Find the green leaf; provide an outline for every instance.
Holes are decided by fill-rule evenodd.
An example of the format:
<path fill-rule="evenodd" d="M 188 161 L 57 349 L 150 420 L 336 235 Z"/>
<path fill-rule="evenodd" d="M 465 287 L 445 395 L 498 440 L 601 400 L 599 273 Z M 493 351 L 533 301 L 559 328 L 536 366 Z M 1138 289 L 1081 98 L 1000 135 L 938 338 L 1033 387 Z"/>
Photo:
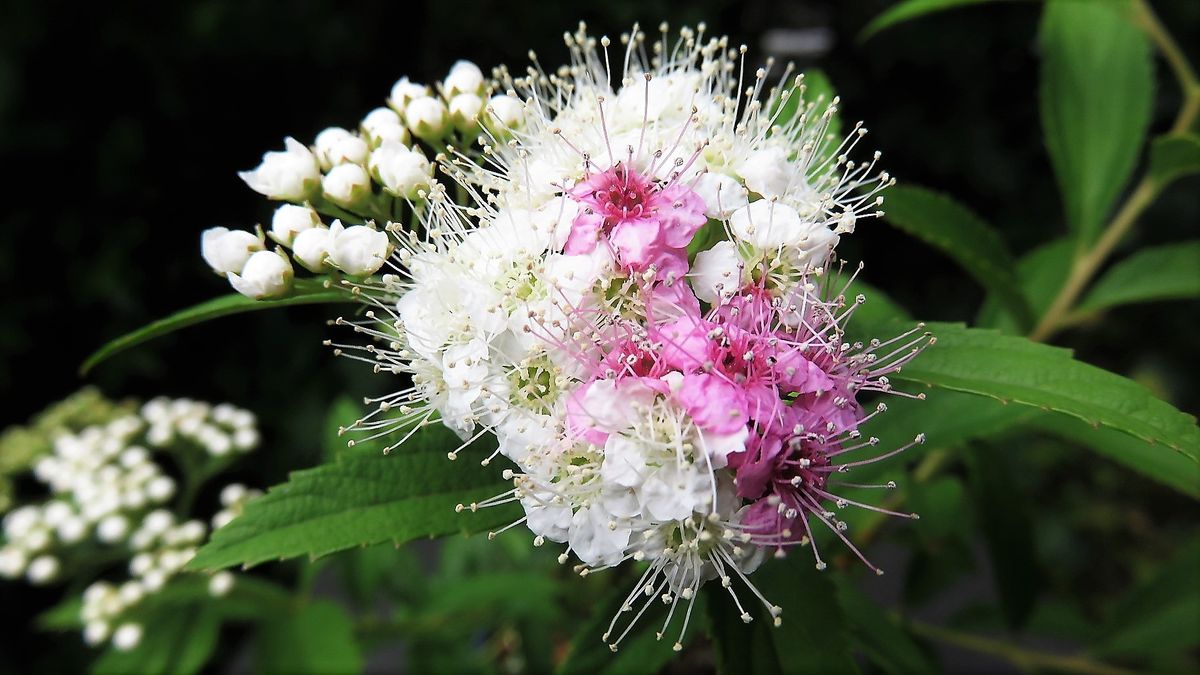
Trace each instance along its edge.
<path fill-rule="evenodd" d="M 717 650 L 719 667 L 721 673 L 853 673 L 858 671 L 851 654 L 848 628 L 829 573 L 816 570 L 813 559 L 803 551 L 796 551 L 783 560 L 769 560 L 753 575 L 752 580 L 769 601 L 782 608 L 781 624 L 773 627 L 771 616 L 750 592 L 735 581 L 731 587 L 753 620 L 744 624 L 729 594 L 718 582 L 705 585 L 709 609 L 710 631 Z"/>
<path fill-rule="evenodd" d="M 948 197 L 917 186 L 897 185 L 887 191 L 885 197 L 885 217 L 892 225 L 938 249 L 952 258 L 970 275 L 998 298 L 1021 325 L 1030 325 L 1031 314 L 1015 274 L 1016 263 L 998 233 L 967 208 Z"/>
<path fill-rule="evenodd" d="M 1200 172 L 1200 136 L 1194 133 L 1180 133 L 1158 137 L 1151 142 L 1147 175 L 1160 188 L 1179 178 Z"/>
<path fill-rule="evenodd" d="M 918 675 L 939 671 L 938 667 L 908 633 L 887 616 L 884 610 L 873 603 L 847 577 L 839 576 L 836 581 L 838 603 L 845 614 L 852 638 L 863 650 L 870 661 L 884 672 L 894 675 Z"/>
<path fill-rule="evenodd" d="M 620 644 L 615 654 L 602 638 L 611 621 L 632 589 L 633 579 L 625 579 L 628 586 L 621 584 L 591 613 L 589 618 L 576 632 L 566 657 L 557 670 L 559 675 L 607 674 L 618 675 L 633 673 L 657 673 L 677 655 L 671 647 L 677 639 L 686 646 L 703 630 L 706 596 L 698 594 L 685 635 L 679 636 L 686 606 L 680 603 L 667 631 L 660 640 L 656 635 L 665 620 L 667 608 L 656 600 Z M 626 612 L 625 621 L 630 618 Z"/>
<path fill-rule="evenodd" d="M 1048 308 L 1068 277 L 1076 246 L 1070 238 L 1064 238 L 1042 245 L 1022 257 L 1017 266 L 1017 274 L 1022 293 L 1031 309 L 1034 317 L 1040 319 Z M 1011 315 L 1003 311 L 1002 306 L 995 294 L 989 294 L 979 312 L 978 322 L 982 327 L 995 328 L 1005 333 L 1018 335 L 1025 333 Z"/>
<path fill-rule="evenodd" d="M 1074 0 L 1047 0 L 1039 33 L 1043 54 L 1040 85 L 1041 113 L 1047 148 L 1063 197 L 1067 222 L 1078 234 L 1079 246 L 1091 246 L 1135 166 L 1144 141 L 1152 107 L 1154 72 L 1146 34 L 1131 22 L 1129 2 Z"/>
<path fill-rule="evenodd" d="M 1162 452 L 1161 449 L 1125 434 L 1108 428 L 1095 428 L 1079 420 L 1059 415 L 1045 415 L 1036 419 L 1032 424 L 1036 427 L 1096 452 L 1128 468 L 1196 499 L 1200 499 L 1200 465 L 1182 454 L 1171 452 Z"/>
<path fill-rule="evenodd" d="M 1200 431 L 1194 419 L 1156 397 L 1136 382 L 1073 359 L 1069 350 L 1034 343 L 1023 338 L 1006 336 L 992 330 L 970 329 L 954 324 L 932 324 L 928 327 L 938 338 L 938 342 L 892 376 L 896 380 L 905 380 L 1046 409 L 1080 419 L 1092 424 L 1115 429 L 1152 443 L 1160 443 L 1185 455 L 1194 461 L 1200 461 Z"/>
<path fill-rule="evenodd" d="M 1200 241 L 1190 241 L 1157 247 L 1143 249 L 1125 260 L 1117 264 L 1100 279 L 1079 305 L 1077 312 L 1092 313 L 1120 305 L 1149 301 L 1200 297 Z"/>
<path fill-rule="evenodd" d="M 110 646 L 93 664 L 92 671 L 98 675 L 129 675 L 135 673 L 168 673 L 184 675 L 198 672 L 210 658 L 216 647 L 220 624 L 219 616 L 212 608 L 202 604 L 193 604 L 183 608 L 165 609 L 139 617 L 143 630 L 142 639 L 134 649 L 122 651 Z"/>
<path fill-rule="evenodd" d="M 1098 642 L 1095 652 L 1102 656 L 1146 654 L 1155 656 L 1200 647 L 1200 632 L 1196 631 L 1200 615 L 1200 554 L 1200 539 L 1193 539 L 1181 548 L 1178 553 L 1151 578 L 1132 589 L 1118 604 L 1104 632 L 1104 638 Z"/>
<path fill-rule="evenodd" d="M 467 448 L 455 463 L 446 458 L 447 452 L 461 443 L 448 429 L 436 424 L 417 433 L 398 452 L 388 456 L 372 452 L 345 452 L 336 461 L 292 474 L 287 482 L 271 489 L 268 494 L 249 503 L 241 516 L 216 532 L 189 565 L 194 569 L 213 569 L 240 564 L 248 566 L 268 560 L 306 555 L 316 557 L 357 546 L 366 546 L 389 541 L 397 544 L 421 537 L 432 537 L 458 532 L 481 531 L 516 519 L 517 510 L 511 505 L 456 513 L 455 504 L 475 502 L 510 490 L 512 485 L 501 480 L 499 467 L 481 467 L 478 460 L 488 452 L 486 446 Z"/>
<path fill-rule="evenodd" d="M 1011 455 L 995 447 L 978 446 L 965 453 L 975 509 L 988 550 L 1000 605 L 1009 627 L 1015 630 L 1023 625 L 1035 605 L 1042 577 L 1034 552 L 1034 522 L 1031 497 L 1022 485 Z"/>
<path fill-rule="evenodd" d="M 965 6 L 982 4 L 993 0 L 901 0 L 876 17 L 863 28 L 859 35 L 859 40 L 864 41 L 885 29 L 909 20 L 933 13 Z"/>
<path fill-rule="evenodd" d="M 289 296 L 275 300 L 254 300 L 238 294 L 231 294 L 212 299 L 153 322 L 144 327 L 110 341 L 88 357 L 80 367 L 80 375 L 85 374 L 97 365 L 116 354 L 156 338 L 192 325 L 234 314 L 297 305 L 350 302 L 349 294 L 336 288 L 326 289 L 322 279 L 297 279 Z"/>
<path fill-rule="evenodd" d="M 359 672 L 363 669 L 363 658 L 353 632 L 353 624 L 349 616 L 338 606 L 328 601 L 315 601 L 293 613 L 281 615 L 262 623 L 258 632 L 258 672 L 290 675 Z"/>
<path fill-rule="evenodd" d="M 35 620 L 36 625 L 40 630 L 57 631 L 72 631 L 81 629 L 84 624 L 80 615 L 82 608 L 82 596 L 74 595 L 68 597 L 58 604 L 39 615 Z"/>

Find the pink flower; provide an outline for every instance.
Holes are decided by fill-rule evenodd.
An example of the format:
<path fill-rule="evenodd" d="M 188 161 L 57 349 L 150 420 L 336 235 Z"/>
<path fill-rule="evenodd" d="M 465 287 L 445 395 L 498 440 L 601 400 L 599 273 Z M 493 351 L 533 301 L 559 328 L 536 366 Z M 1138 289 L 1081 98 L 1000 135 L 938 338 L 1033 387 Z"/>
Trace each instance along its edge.
<path fill-rule="evenodd" d="M 668 277 L 681 278 L 688 268 L 687 247 L 695 234 L 707 221 L 704 201 L 684 184 L 672 183 L 664 185 L 619 164 L 607 170 L 593 174 L 566 193 L 583 207 L 573 222 L 564 250 L 568 254 L 589 254 L 603 238 L 614 248 L 617 261 L 624 268 L 637 273 L 652 266 Z"/>

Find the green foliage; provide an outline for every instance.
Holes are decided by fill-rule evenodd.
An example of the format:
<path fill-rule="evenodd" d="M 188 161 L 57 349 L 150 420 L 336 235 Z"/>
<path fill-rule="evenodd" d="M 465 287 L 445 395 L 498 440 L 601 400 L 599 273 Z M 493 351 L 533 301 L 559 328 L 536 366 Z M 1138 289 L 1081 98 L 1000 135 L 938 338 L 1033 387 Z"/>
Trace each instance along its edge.
<path fill-rule="evenodd" d="M 900 0 L 868 23 L 859 34 L 859 40 L 865 40 L 879 32 L 903 22 L 933 13 L 960 7 L 986 3 L 994 0 Z"/>
<path fill-rule="evenodd" d="M 268 560 L 307 555 L 315 558 L 339 550 L 389 541 L 398 544 L 417 538 L 484 530 L 516 519 L 512 505 L 456 514 L 456 504 L 467 504 L 499 494 L 509 488 L 499 477 L 499 467 L 481 467 L 475 459 L 485 457 L 483 448 L 473 447 L 464 452 L 461 460 L 451 464 L 445 454 L 459 445 L 457 438 L 441 425 L 431 426 L 414 435 L 400 452 L 387 456 L 368 450 L 348 452 L 329 463 L 292 474 L 288 482 L 272 488 L 267 495 L 248 504 L 243 514 L 216 533 L 190 564 L 193 569 L 212 569 L 241 564 L 252 565 Z"/>
<path fill-rule="evenodd" d="M 973 277 L 1000 300 L 1020 325 L 1029 325 L 1030 312 L 1014 272 L 1016 265 L 998 233 L 965 207 L 948 197 L 917 186 L 896 185 L 886 192 L 886 219 L 895 226 L 949 255 Z"/>
<path fill-rule="evenodd" d="M 293 675 L 332 673 L 352 673 L 362 671 L 363 659 L 353 633 L 353 622 L 344 610 L 329 601 L 314 601 L 291 612 L 278 615 L 262 623 L 257 635 L 257 672 Z"/>
<path fill-rule="evenodd" d="M 847 577 L 839 576 L 836 581 L 837 601 L 846 616 L 848 627 L 856 645 L 863 650 L 870 661 L 883 672 L 892 675 L 919 675 L 936 671 L 937 667 L 922 647 L 899 625 L 887 616 L 884 609 L 871 602 Z"/>
<path fill-rule="evenodd" d="M 107 343 L 87 358 L 80 368 L 80 374 L 86 374 L 98 364 L 121 352 L 156 338 L 196 324 L 234 314 L 297 305 L 337 303 L 349 302 L 349 295 L 346 291 L 335 288 L 325 288 L 323 278 L 296 279 L 290 296 L 275 300 L 254 300 L 238 294 L 230 294 L 209 300 L 154 322 L 142 328 L 117 338 Z"/>
<path fill-rule="evenodd" d="M 1200 297 L 1200 241 L 1190 241 L 1143 249 L 1117 264 L 1099 279 L 1097 283 L 1079 304 L 1077 311 L 1084 314 L 1100 311 L 1121 305 L 1158 300 L 1194 298 Z"/>
<path fill-rule="evenodd" d="M 1200 172 L 1200 137 L 1195 133 L 1177 133 L 1154 139 L 1151 144 L 1147 174 L 1160 188 L 1179 178 Z"/>
<path fill-rule="evenodd" d="M 1043 59 L 1040 87 L 1041 115 L 1050 159 L 1058 179 L 1064 202 L 1066 218 L 1082 247 L 1093 243 L 1139 158 L 1150 117 L 1153 91 L 1153 66 L 1147 37 L 1133 22 L 1129 2 L 1073 0 L 1047 0 L 1039 33 Z"/>
<path fill-rule="evenodd" d="M 1072 264 L 1072 255 L 1077 246 L 1071 239 L 1059 239 L 1038 247 L 1021 258 L 1017 266 L 1017 274 L 1022 292 L 1035 318 L 1040 319 L 1051 305 L 1055 296 L 1066 280 Z M 1009 334 L 1023 334 L 1021 328 L 1009 313 L 1004 312 L 995 294 L 989 294 L 980 310 L 977 322 L 982 327 L 995 328 Z"/>
<path fill-rule="evenodd" d="M 182 675 L 199 672 L 215 650 L 221 620 L 213 607 L 197 603 L 181 608 L 165 608 L 144 615 L 144 634 L 142 640 L 134 649 L 123 651 L 111 647 L 92 665 L 95 675 L 127 675 L 131 673 L 178 673 Z"/>

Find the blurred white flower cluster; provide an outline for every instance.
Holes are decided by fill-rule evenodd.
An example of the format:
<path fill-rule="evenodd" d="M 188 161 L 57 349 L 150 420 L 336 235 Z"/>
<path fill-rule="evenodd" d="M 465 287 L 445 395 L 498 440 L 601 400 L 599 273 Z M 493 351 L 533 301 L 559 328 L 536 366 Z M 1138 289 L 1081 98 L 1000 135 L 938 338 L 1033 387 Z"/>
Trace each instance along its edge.
<path fill-rule="evenodd" d="M 430 157 L 470 144 L 484 134 L 492 138 L 504 137 L 524 124 L 523 104 L 506 94 L 487 98 L 489 80 L 475 64 L 460 60 L 434 89 L 403 78 L 393 86 L 386 106 L 371 110 L 354 130 L 332 126 L 317 134 L 311 147 L 287 137 L 284 151 L 266 152 L 259 167 L 239 174 L 251 188 L 271 199 L 288 202 L 275 211 L 268 229 L 252 232 L 216 226 L 203 232 L 201 244 L 203 258 L 217 274 L 228 279 L 236 291 L 255 300 L 285 296 L 292 287 L 296 264 L 313 273 L 339 272 L 359 279 L 378 272 L 394 250 L 386 231 L 415 218 L 438 184 Z"/>
<path fill-rule="evenodd" d="M 131 649 L 139 643 L 144 628 L 137 622 L 123 620 L 123 614 L 166 586 L 183 569 L 209 534 L 209 527 L 204 521 L 177 515 L 188 511 L 203 478 L 219 471 L 230 457 L 253 450 L 260 441 L 254 414 L 228 404 L 212 405 L 191 400 L 156 398 L 136 412 L 54 438 L 52 452 L 34 463 L 32 475 L 49 490 L 48 500 L 23 505 L 5 514 L 0 549 L 0 577 L 14 579 L 23 576 L 31 583 L 80 582 L 127 558 L 128 579 L 118 584 L 105 580 L 92 583 L 84 593 L 81 613 L 85 640 L 94 646 L 109 640 L 119 649 Z M 221 509 L 212 519 L 213 530 L 229 522 L 258 491 L 231 483 L 220 492 Z M 209 587 L 214 596 L 229 592 L 235 578 L 225 571 L 211 577 Z M 171 477 L 171 469 L 180 469 L 179 479 Z M 174 460 L 163 463 L 156 461 L 160 456 Z"/>

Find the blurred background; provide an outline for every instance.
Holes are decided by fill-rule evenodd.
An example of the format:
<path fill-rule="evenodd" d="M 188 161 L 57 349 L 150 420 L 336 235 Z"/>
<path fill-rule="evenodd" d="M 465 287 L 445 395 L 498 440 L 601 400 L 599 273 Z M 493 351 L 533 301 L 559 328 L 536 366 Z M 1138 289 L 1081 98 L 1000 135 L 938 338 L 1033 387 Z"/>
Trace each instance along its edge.
<path fill-rule="evenodd" d="M 384 99 L 396 78 L 435 82 L 458 58 L 522 68 L 531 48 L 548 64 L 566 57 L 560 36 L 582 17 L 594 34 L 618 34 L 640 20 L 644 27 L 707 21 L 710 31 L 750 45 L 753 59 L 770 55 L 826 70 L 843 100 L 843 117 L 866 121 L 867 146 L 883 150 L 883 166 L 900 179 L 950 193 L 1000 229 L 1017 255 L 1064 230 L 1055 185 L 1042 143 L 1037 104 L 1036 5 L 1003 3 L 939 14 L 893 28 L 864 43 L 856 39 L 863 26 L 891 3 L 887 0 L 786 2 L 775 0 L 608 0 L 587 9 L 569 3 L 329 1 L 288 2 L 217 0 L 157 3 L 6 0 L 0 4 L 0 153 L 6 167 L 0 210 L 0 389 L 4 402 L 0 426 L 18 422 L 82 386 L 77 366 L 101 343 L 177 309 L 229 291 L 199 258 L 199 232 L 213 225 L 244 226 L 270 219 L 271 206 L 236 177 L 289 135 L 308 140 L 328 125 L 350 126 Z M 242 476 L 248 483 L 267 486 L 319 460 L 325 411 L 336 394 L 377 392 L 384 384 L 321 346 L 330 309 L 318 306 L 224 318 L 158 340 L 104 363 L 86 379 L 112 398 L 170 395 L 236 403 L 258 412 L 266 445 Z M 1111 594 L 1127 588 L 1138 567 L 1167 549 L 1175 523 L 1185 523 L 1195 504 L 1080 451 L 1028 482 L 1048 526 L 1038 533 L 1041 550 L 1078 547 L 1077 557 L 1046 561 L 1050 583 L 1074 584 L 1079 593 Z M 1181 302 L 1122 308 L 1099 330 L 1066 332 L 1057 339 L 1088 361 L 1140 380 L 1188 413 L 1200 412 L 1200 357 L 1196 349 L 1197 306 Z M 865 277 L 925 319 L 970 321 L 983 296 L 949 260 L 879 221 L 868 221 L 840 247 L 843 258 L 866 261 Z M 26 672 L 55 650 L 85 649 L 71 636 L 46 636 L 27 627 L 28 616 L 54 600 L 56 592 L 6 586 L 1 671 Z M 1140 245 L 1194 237 L 1200 217 L 1199 180 L 1191 176 L 1160 198 L 1135 234 Z M 1194 63 L 1200 59 L 1200 2 L 1165 0 L 1152 3 Z M 1162 68 L 1152 132 L 1168 127 L 1180 97 Z M 987 577 L 967 569 L 968 593 L 988 595 Z M 998 663 L 951 653 L 949 662 L 986 670 Z M 1107 556 L 1113 538 L 1132 544 Z M 1104 503 L 1082 513 L 1099 489 Z"/>

